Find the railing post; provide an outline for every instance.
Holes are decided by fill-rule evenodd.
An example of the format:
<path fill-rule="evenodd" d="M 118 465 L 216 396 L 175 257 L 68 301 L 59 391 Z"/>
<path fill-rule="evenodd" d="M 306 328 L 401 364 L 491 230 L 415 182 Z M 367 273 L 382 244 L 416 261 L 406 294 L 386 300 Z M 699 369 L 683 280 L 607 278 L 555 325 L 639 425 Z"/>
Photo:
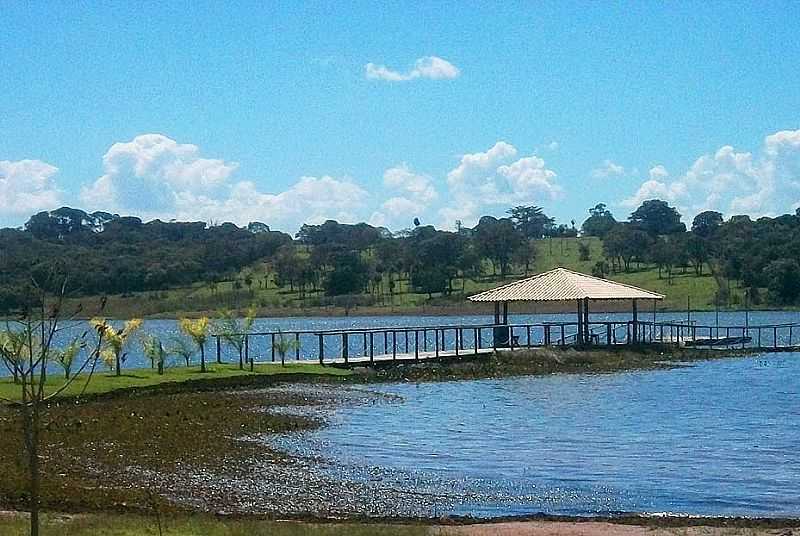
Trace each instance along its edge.
<path fill-rule="evenodd" d="M 607 331 L 606 336 L 607 334 L 607 346 L 611 346 L 612 344 L 612 326 L 609 322 L 608 324 L 606 324 Z"/>
<path fill-rule="evenodd" d="M 363 337 L 363 348 L 362 355 L 365 356 L 367 355 L 367 335 L 366 331 L 362 333 Z"/>
<path fill-rule="evenodd" d="M 301 354 L 300 347 L 300 334 L 299 332 L 295 332 L 295 356 L 297 361 L 300 361 Z"/>
<path fill-rule="evenodd" d="M 550 337 L 549 326 L 545 324 L 544 329 L 545 329 L 544 336 L 544 342 L 545 346 L 549 346 L 550 342 Z M 530 325 L 526 326 L 527 347 L 531 349 L 531 329 Z"/>
<path fill-rule="evenodd" d="M 415 340 L 414 344 L 415 352 L 415 361 L 419 361 L 419 331 L 415 329 Z"/>
<path fill-rule="evenodd" d="M 761 340 L 761 327 L 759 327 L 758 330 L 758 334 L 757 338 L 758 344 L 758 348 L 760 348 L 762 347 Z"/>
<path fill-rule="evenodd" d="M 271 335 L 271 361 L 275 363 L 275 335 L 273 332 Z"/>
<path fill-rule="evenodd" d="M 777 328 L 778 327 L 773 327 L 774 333 L 773 348 L 777 349 L 778 347 Z"/>
<path fill-rule="evenodd" d="M 345 364 L 348 364 L 349 360 L 349 340 L 348 333 L 344 332 L 346 333 L 342 333 L 342 356 Z"/>
<path fill-rule="evenodd" d="M 476 346 L 479 350 L 482 346 L 482 329 L 480 328 L 476 328 L 477 335 L 476 338 Z"/>
<path fill-rule="evenodd" d="M 480 333 L 480 328 L 474 328 L 474 351 L 475 355 L 479 355 L 479 342 L 480 338 L 479 331 Z"/>
<path fill-rule="evenodd" d="M 220 338 L 217 334 L 217 336 L 215 336 L 216 340 L 216 357 L 217 363 L 221 363 L 221 345 Z"/>
<path fill-rule="evenodd" d="M 386 331 L 383 332 L 384 338 L 384 355 L 388 354 L 388 332 Z"/>
<path fill-rule="evenodd" d="M 510 351 L 514 351 L 514 333 L 513 326 L 509 326 L 509 341 Z"/>
<path fill-rule="evenodd" d="M 439 355 L 439 337 L 438 328 L 434 328 L 435 336 L 435 355 L 438 359 Z"/>
<path fill-rule="evenodd" d="M 409 352 L 409 341 L 408 330 L 406 330 L 404 331 L 405 337 L 405 353 L 408 354 Z"/>
<path fill-rule="evenodd" d="M 453 331 L 455 331 L 455 341 L 454 346 L 455 354 L 458 358 L 459 354 L 459 329 L 457 328 Z"/>
<path fill-rule="evenodd" d="M 318 335 L 319 347 L 318 355 L 320 365 L 324 365 L 324 337 L 323 333 Z"/>
<path fill-rule="evenodd" d="M 428 339 L 427 334 L 428 330 L 427 329 L 423 329 L 423 351 L 427 353 L 428 343 Z"/>
<path fill-rule="evenodd" d="M 249 336 L 245 334 L 244 344 L 244 348 L 245 360 L 249 360 Z M 250 360 L 250 369 L 252 373 L 254 367 L 253 362 L 253 360 Z"/>
<path fill-rule="evenodd" d="M 460 348 L 462 350 L 464 350 L 464 345 L 463 328 L 459 327 L 460 328 L 457 328 L 459 334 Z"/>
<path fill-rule="evenodd" d="M 392 330 L 392 359 L 396 361 L 396 352 L 397 348 L 396 341 L 396 332 Z"/>
<path fill-rule="evenodd" d="M 374 332 L 370 331 L 369 334 L 369 352 L 370 364 L 374 364 Z"/>
<path fill-rule="evenodd" d="M 564 347 L 566 346 L 565 335 L 565 325 L 562 323 L 560 326 L 561 336 L 560 346 Z"/>

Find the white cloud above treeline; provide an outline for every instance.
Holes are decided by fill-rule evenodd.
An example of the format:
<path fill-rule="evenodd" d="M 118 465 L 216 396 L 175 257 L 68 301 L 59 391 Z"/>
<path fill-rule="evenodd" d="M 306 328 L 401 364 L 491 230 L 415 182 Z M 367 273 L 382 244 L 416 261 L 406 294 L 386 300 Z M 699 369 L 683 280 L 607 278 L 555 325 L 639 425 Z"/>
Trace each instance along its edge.
<path fill-rule="evenodd" d="M 54 181 L 54 177 L 59 171 L 57 167 L 40 160 L 31 160 L 27 159 L 16 161 L 0 160 L 0 224 L 5 224 L 7 220 L 29 216 L 34 213 L 56 207 L 61 202 L 62 193 L 57 187 Z"/>
<path fill-rule="evenodd" d="M 648 179 L 642 183 L 634 194 L 622 200 L 619 205 L 628 208 L 636 208 L 646 199 L 659 198 L 674 204 L 687 220 L 703 210 L 715 210 L 721 212 L 727 217 L 739 214 L 747 214 L 755 217 L 775 215 L 792 211 L 800 204 L 800 130 L 785 130 L 766 136 L 760 149 L 755 153 L 739 151 L 728 145 L 722 147 L 712 154 L 703 155 L 696 159 L 687 171 L 674 176 L 661 165 L 650 168 Z"/>
<path fill-rule="evenodd" d="M 147 218 L 176 218 L 181 220 L 228 221 L 240 224 L 256 221 L 268 222 L 278 228 L 294 229 L 299 222 L 318 223 L 329 217 L 354 222 L 358 217 L 355 211 L 369 194 L 348 178 L 338 179 L 330 176 L 314 177 L 304 176 L 284 191 L 277 193 L 263 192 L 254 182 L 233 179 L 239 164 L 219 159 L 203 157 L 196 145 L 179 143 L 161 134 L 144 134 L 128 142 L 114 144 L 103 157 L 103 175 L 81 190 L 81 201 L 91 208 L 134 214 Z"/>
<path fill-rule="evenodd" d="M 447 229 L 455 228 L 457 220 L 472 227 L 483 214 L 502 215 L 508 207 L 520 204 L 534 204 L 546 207 L 566 194 L 556 171 L 539 155 L 526 152 L 501 139 L 486 149 L 455 157 L 449 171 L 436 174 L 425 173 L 405 161 L 385 169 L 381 177 L 313 176 L 303 176 L 283 187 L 272 187 L 263 179 L 240 178 L 241 171 L 237 162 L 204 154 L 200 147 L 159 134 L 143 134 L 127 141 L 112 144 L 101 159 L 102 174 L 75 192 L 67 192 L 56 183 L 61 174 L 55 165 L 39 160 L 0 161 L 0 225 L 19 225 L 34 213 L 67 204 L 88 210 L 103 210 L 150 219 L 231 222 L 242 225 L 259 220 L 277 229 L 294 233 L 302 223 L 318 223 L 330 218 L 349 223 L 364 221 L 398 230 L 410 227 L 415 219 Z M 617 205 L 631 211 L 647 199 L 660 198 L 676 206 L 688 221 L 703 210 L 718 210 L 726 216 L 745 213 L 755 217 L 792 212 L 800 205 L 800 130 L 785 130 L 766 136 L 756 152 L 739 151 L 728 145 L 696 159 L 686 171 L 676 174 L 662 165 L 651 166 L 644 181 Z M 607 159 L 596 169 L 598 178 L 624 176 L 631 180 L 639 174 Z"/>
<path fill-rule="evenodd" d="M 382 65 L 371 63 L 365 64 L 365 74 L 368 79 L 394 82 L 407 81 L 421 78 L 435 80 L 447 80 L 457 78 L 461 73 L 460 69 L 445 59 L 435 56 L 424 56 L 416 60 L 412 68 L 405 72 L 394 70 Z"/>

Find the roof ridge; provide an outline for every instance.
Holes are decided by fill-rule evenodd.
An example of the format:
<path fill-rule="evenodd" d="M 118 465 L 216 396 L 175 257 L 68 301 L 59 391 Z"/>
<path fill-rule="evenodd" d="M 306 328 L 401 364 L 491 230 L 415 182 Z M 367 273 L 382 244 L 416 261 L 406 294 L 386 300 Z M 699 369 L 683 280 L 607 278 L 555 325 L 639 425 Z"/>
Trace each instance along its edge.
<path fill-rule="evenodd" d="M 493 292 L 505 289 L 509 287 L 525 283 L 548 275 L 556 271 L 562 270 L 581 275 L 579 272 L 573 272 L 561 266 L 521 279 L 490 289 L 485 290 L 471 296 L 467 296 L 468 300 L 488 292 Z"/>
<path fill-rule="evenodd" d="M 665 296 L 656 292 L 632 285 L 624 283 L 619 282 L 614 280 L 606 279 L 583 273 L 574 271 L 566 268 L 562 268 L 565 270 L 574 274 L 587 278 L 602 282 L 607 284 L 611 284 L 620 286 L 643 292 L 660 296 L 663 298 Z"/>

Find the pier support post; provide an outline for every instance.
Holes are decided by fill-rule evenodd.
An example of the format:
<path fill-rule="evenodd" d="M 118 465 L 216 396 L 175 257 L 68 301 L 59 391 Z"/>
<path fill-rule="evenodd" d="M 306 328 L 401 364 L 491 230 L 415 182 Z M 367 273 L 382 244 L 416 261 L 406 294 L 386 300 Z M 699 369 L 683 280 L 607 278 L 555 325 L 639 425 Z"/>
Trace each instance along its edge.
<path fill-rule="evenodd" d="M 324 365 L 324 337 L 323 333 L 318 335 L 319 349 L 318 356 L 320 365 Z"/>

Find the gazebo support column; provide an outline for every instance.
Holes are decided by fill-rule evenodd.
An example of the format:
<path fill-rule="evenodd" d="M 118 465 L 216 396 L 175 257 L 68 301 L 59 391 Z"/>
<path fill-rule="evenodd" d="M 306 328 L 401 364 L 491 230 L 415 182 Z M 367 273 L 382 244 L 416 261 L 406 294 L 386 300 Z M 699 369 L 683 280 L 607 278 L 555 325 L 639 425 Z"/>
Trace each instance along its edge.
<path fill-rule="evenodd" d="M 591 332 L 589 324 L 589 298 L 584 298 L 583 311 L 584 340 L 585 344 L 591 344 Z"/>
<path fill-rule="evenodd" d="M 638 341 L 639 336 L 638 331 L 638 309 L 637 300 L 633 298 L 632 303 L 632 336 L 631 340 L 635 345 Z"/>
<path fill-rule="evenodd" d="M 580 298 L 577 301 L 577 318 L 578 322 L 576 338 L 576 342 L 579 346 L 584 344 L 583 314 L 582 309 L 582 304 Z"/>
<path fill-rule="evenodd" d="M 495 302 L 494 321 L 495 326 L 493 329 L 493 334 L 495 347 L 508 347 L 510 342 L 510 331 L 508 327 L 508 301 L 502 301 L 502 313 L 501 310 L 501 302 Z"/>

